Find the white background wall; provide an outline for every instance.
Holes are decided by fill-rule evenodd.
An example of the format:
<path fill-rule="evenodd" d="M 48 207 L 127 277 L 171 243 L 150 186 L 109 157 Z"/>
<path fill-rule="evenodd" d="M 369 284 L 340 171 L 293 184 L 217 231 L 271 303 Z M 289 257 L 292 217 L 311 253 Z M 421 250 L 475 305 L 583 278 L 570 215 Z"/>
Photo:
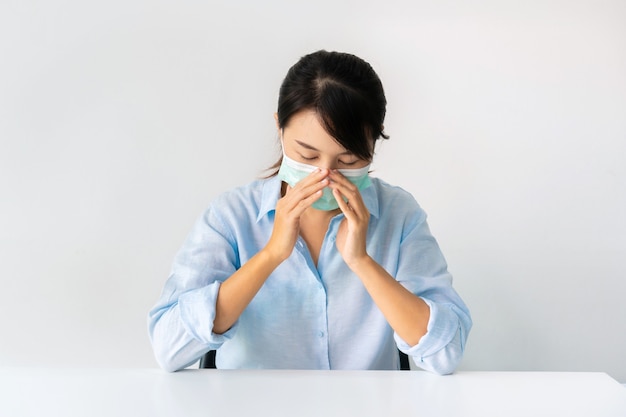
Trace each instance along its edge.
<path fill-rule="evenodd" d="M 380 146 L 375 163 L 376 174 L 411 191 L 429 214 L 431 227 L 446 255 L 458 289 L 472 310 L 475 323 L 462 370 L 567 370 L 604 371 L 626 382 L 626 220 L 626 4 L 622 1 L 431 1 L 419 0 L 294 2 L 285 0 L 225 2 L 123 0 L 101 1 L 5 1 L 0 2 L 0 262 L 2 297 L 0 304 L 0 366 L 156 366 L 147 337 L 146 314 L 159 295 L 175 253 L 197 216 L 217 193 L 257 177 L 278 155 L 273 117 L 279 85 L 287 70 L 301 55 L 321 48 L 352 52 L 370 61 L 384 82 L 389 102 L 386 129 L 392 138 Z"/>

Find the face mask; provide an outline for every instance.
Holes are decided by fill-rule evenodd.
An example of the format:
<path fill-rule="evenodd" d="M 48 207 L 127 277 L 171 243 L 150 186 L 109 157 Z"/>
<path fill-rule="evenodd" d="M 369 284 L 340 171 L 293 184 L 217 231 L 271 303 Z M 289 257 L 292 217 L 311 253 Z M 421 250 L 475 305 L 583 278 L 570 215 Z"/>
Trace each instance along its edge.
<path fill-rule="evenodd" d="M 277 176 L 283 181 L 293 187 L 300 181 L 318 168 L 315 166 L 298 162 L 288 157 L 287 157 L 283 150 L 283 159 Z M 356 169 L 339 169 L 338 171 L 341 173 L 361 191 L 371 185 L 371 181 L 368 174 L 370 166 Z M 312 204 L 313 208 L 326 211 L 337 209 L 339 206 L 329 187 L 325 187 L 321 197 Z"/>

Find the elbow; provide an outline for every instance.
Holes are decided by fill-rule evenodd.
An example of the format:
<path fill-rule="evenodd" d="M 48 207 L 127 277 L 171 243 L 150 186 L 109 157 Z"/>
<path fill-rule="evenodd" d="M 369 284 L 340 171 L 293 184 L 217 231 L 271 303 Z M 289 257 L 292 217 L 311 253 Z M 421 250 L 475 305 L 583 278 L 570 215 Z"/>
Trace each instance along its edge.
<path fill-rule="evenodd" d="M 456 370 L 461 360 L 457 360 L 459 361 L 448 363 L 443 364 L 433 367 L 433 368 L 432 372 L 438 375 L 442 376 L 449 375 L 453 374 Z"/>
<path fill-rule="evenodd" d="M 155 346 L 153 346 L 153 351 L 156 361 L 160 368 L 169 373 L 175 372 L 180 369 L 175 362 L 174 358 L 170 355 L 162 351 Z"/>
<path fill-rule="evenodd" d="M 172 373 L 183 369 L 190 364 L 183 364 L 177 356 L 172 354 L 169 352 L 161 352 L 156 349 L 154 349 L 155 358 L 160 368 L 169 373 Z"/>
<path fill-rule="evenodd" d="M 159 311 L 157 315 L 153 310 L 148 317 L 148 333 L 154 356 L 158 366 L 167 372 L 172 373 L 184 368 L 177 359 L 177 353 L 180 353 L 181 347 L 173 343 L 172 336 L 180 342 L 181 338 L 177 337 L 170 326 L 166 326 L 161 322 L 163 311 Z"/>
<path fill-rule="evenodd" d="M 169 373 L 173 373 L 183 368 L 181 368 L 177 366 L 171 361 L 158 361 L 160 367 L 165 371 Z"/>
<path fill-rule="evenodd" d="M 450 375 L 454 373 L 461 361 L 461 356 L 457 357 L 449 357 L 441 358 L 443 357 L 433 358 L 422 358 L 420 361 L 416 360 L 416 365 L 425 370 L 440 376 Z"/>
<path fill-rule="evenodd" d="M 180 360 L 175 352 L 173 352 L 168 343 L 158 342 L 151 338 L 152 345 L 154 357 L 159 367 L 166 371 L 170 373 L 175 372 L 184 368 L 185 366 L 181 365 Z"/>
<path fill-rule="evenodd" d="M 160 368 L 169 373 L 172 373 L 181 370 L 194 363 L 196 361 L 190 361 L 190 357 L 187 346 L 174 343 L 170 343 L 173 341 L 165 341 L 155 342 L 153 341 L 152 346 L 155 359 Z"/>
<path fill-rule="evenodd" d="M 464 353 L 464 340 L 459 330 L 455 337 L 446 345 L 438 351 L 427 356 L 418 357 L 414 357 L 417 366 L 438 375 L 449 375 L 454 373 L 462 361 Z"/>

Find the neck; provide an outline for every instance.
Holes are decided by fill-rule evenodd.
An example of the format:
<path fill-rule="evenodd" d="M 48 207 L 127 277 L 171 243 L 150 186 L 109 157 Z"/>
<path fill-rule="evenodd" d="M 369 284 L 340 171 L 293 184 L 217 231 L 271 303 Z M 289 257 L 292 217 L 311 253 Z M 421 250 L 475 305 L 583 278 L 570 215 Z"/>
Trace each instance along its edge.
<path fill-rule="evenodd" d="M 328 211 L 315 209 L 315 208 L 310 207 L 303 212 L 303 216 L 310 220 L 317 221 L 325 221 L 327 222 L 341 212 L 339 208 L 332 210 Z"/>

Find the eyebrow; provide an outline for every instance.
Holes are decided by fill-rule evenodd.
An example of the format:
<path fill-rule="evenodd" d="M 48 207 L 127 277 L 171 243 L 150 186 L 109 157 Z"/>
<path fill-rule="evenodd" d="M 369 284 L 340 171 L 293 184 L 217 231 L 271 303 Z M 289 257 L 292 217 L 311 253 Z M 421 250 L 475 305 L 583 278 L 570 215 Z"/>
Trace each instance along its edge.
<path fill-rule="evenodd" d="M 304 148 L 305 148 L 310 150 L 319 152 L 320 151 L 316 148 L 304 142 L 297 140 L 294 141 Z M 352 154 L 354 153 L 347 150 L 344 152 L 340 153 L 340 155 L 354 155 Z"/>

